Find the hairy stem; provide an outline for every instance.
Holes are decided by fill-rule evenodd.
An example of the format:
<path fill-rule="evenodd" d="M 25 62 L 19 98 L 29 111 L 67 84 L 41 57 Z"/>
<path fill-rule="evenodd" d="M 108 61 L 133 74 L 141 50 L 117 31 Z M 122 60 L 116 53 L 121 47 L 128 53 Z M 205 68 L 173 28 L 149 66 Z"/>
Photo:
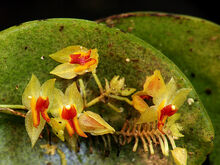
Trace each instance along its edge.
<path fill-rule="evenodd" d="M 124 97 L 113 95 L 109 94 L 111 95 L 107 95 L 111 98 L 115 98 L 114 99 L 127 102 L 129 105 L 133 105 L 132 101 L 125 97 Z"/>
<path fill-rule="evenodd" d="M 4 108 L 17 109 L 27 110 L 27 108 L 23 105 L 0 105 L 0 108 Z"/>
<path fill-rule="evenodd" d="M 18 112 L 12 109 L 8 108 L 0 108 L 0 112 L 2 113 L 14 115 L 24 117 L 25 119 L 26 115 L 20 112 Z"/>
<path fill-rule="evenodd" d="M 97 75 L 96 76 L 96 71 L 93 71 L 92 74 L 95 80 L 96 84 L 97 84 L 101 94 L 104 92 L 102 85 Z"/>
<path fill-rule="evenodd" d="M 79 79 L 80 89 L 82 92 L 84 104 L 85 106 L 87 102 L 86 99 L 86 94 L 85 87 L 84 83 L 82 79 Z"/>

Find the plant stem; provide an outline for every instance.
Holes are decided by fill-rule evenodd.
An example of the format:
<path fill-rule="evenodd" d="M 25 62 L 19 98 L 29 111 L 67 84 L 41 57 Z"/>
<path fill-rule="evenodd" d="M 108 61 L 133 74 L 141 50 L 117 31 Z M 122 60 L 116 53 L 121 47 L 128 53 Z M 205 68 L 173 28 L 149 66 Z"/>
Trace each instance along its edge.
<path fill-rule="evenodd" d="M 81 90 L 82 90 L 83 97 L 84 103 L 85 106 L 87 102 L 86 99 L 86 94 L 85 87 L 84 83 L 82 79 L 79 79 L 80 89 Z"/>
<path fill-rule="evenodd" d="M 9 108 L 0 108 L 0 112 L 2 113 L 14 115 L 24 117 L 25 119 L 26 115 L 20 112 L 15 111 Z"/>
<path fill-rule="evenodd" d="M 27 108 L 23 105 L 0 105 L 0 108 L 4 108 L 17 109 L 27 110 Z"/>
<path fill-rule="evenodd" d="M 99 95 L 101 96 L 97 97 L 85 105 L 85 107 L 89 107 L 95 104 L 101 100 L 104 96 L 105 95 Z"/>
<path fill-rule="evenodd" d="M 107 103 L 107 107 L 108 106 L 115 111 L 120 113 L 124 111 L 123 110 L 117 107 L 110 103 Z"/>
<path fill-rule="evenodd" d="M 104 92 L 102 85 L 97 75 L 96 76 L 96 71 L 93 71 L 92 74 L 95 80 L 96 84 L 97 84 L 101 94 Z"/>
<path fill-rule="evenodd" d="M 111 95 L 107 95 L 111 98 L 113 98 L 118 100 L 127 102 L 129 105 L 133 105 L 132 101 L 125 97 L 124 97 L 113 95 L 109 94 Z"/>

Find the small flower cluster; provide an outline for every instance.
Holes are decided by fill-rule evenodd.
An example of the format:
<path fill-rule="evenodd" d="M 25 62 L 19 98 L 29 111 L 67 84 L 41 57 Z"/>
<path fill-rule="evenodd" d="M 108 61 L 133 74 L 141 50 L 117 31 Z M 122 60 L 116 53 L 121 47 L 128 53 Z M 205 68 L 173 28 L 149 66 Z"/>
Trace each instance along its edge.
<path fill-rule="evenodd" d="M 149 141 L 149 138 L 146 134 L 145 125 L 151 123 L 157 123 L 157 132 L 154 133 L 155 136 L 165 138 L 164 134 L 169 137 L 171 136 L 177 138 L 184 136 L 179 132 L 183 129 L 176 121 L 180 117 L 178 113 L 176 113 L 185 101 L 191 89 L 185 88 L 177 90 L 176 82 L 173 77 L 166 85 L 159 70 L 155 70 L 153 75 L 147 77 L 142 90 L 135 93 L 136 89 L 126 87 L 125 82 L 125 78 L 120 78 L 120 76 L 114 76 L 110 82 L 105 78 L 105 88 L 104 90 L 95 72 L 98 64 L 98 57 L 99 57 L 97 49 L 90 49 L 80 46 L 70 46 L 50 55 L 51 58 L 58 62 L 63 63 L 54 68 L 50 73 L 65 79 L 73 79 L 78 75 L 82 75 L 88 72 L 92 72 L 94 78 L 100 90 L 101 95 L 88 103 L 86 101 L 86 92 L 84 88 L 83 81 L 80 81 L 80 86 L 81 94 L 79 91 L 75 81 L 67 87 L 65 93 L 55 87 L 55 83 L 56 79 L 50 79 L 41 85 L 38 79 L 35 75 L 32 75 L 31 79 L 26 87 L 22 96 L 22 102 L 28 111 L 25 120 L 25 124 L 27 132 L 31 140 L 32 146 L 34 146 L 42 131 L 46 123 L 48 123 L 57 137 L 63 141 L 65 140 L 65 131 L 71 137 L 77 135 L 86 138 L 88 133 L 95 135 L 113 134 L 116 130 L 108 124 L 100 115 L 91 111 L 87 110 L 87 108 L 103 100 L 109 100 L 102 98 L 107 97 L 126 102 L 140 112 L 140 116 L 136 123 L 138 125 L 141 138 L 146 149 L 146 143 L 143 137 L 144 135 Z M 175 146 L 174 142 L 171 143 L 173 147 L 172 154 L 174 157 L 175 161 L 179 161 L 179 151 L 186 159 L 186 150 Z M 124 126 L 121 133 L 124 137 L 129 136 L 129 138 L 134 134 L 126 132 Z M 114 110 L 118 112 L 123 112 L 108 101 L 107 105 Z M 135 134 L 135 146 L 133 151 L 136 151 L 138 140 Z M 161 147 L 165 154 L 163 155 L 168 155 L 167 152 L 166 147 Z M 151 153 L 154 153 L 152 146 L 150 144 Z M 126 98 L 132 94 L 132 100 Z M 141 127 L 143 127 L 142 132 L 140 132 Z M 134 129 L 135 131 L 136 126 L 135 124 Z"/>

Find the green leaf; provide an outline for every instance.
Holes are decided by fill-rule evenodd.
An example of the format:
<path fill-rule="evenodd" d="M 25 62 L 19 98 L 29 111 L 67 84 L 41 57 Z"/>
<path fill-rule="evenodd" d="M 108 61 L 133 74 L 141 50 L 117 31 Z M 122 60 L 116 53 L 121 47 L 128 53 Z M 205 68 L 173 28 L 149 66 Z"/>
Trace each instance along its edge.
<path fill-rule="evenodd" d="M 25 118 L 25 124 L 26 130 L 31 140 L 32 147 L 34 147 L 34 146 L 38 139 L 41 133 L 44 128 L 46 122 L 41 116 L 40 121 L 40 123 L 38 127 L 36 129 L 33 125 L 32 115 L 31 111 L 28 111 Z"/>
<path fill-rule="evenodd" d="M 220 129 L 219 125 L 220 115 L 219 111 L 220 103 L 220 78 L 220 26 L 212 22 L 199 18 L 188 16 L 167 13 L 147 12 L 136 12 L 132 13 L 128 13 L 112 16 L 98 21 L 106 24 L 111 27 L 116 27 L 125 32 L 131 33 L 149 43 L 162 52 L 176 64 L 189 79 L 191 81 L 205 106 L 213 122 L 214 127 L 216 131 L 215 147 L 210 157 L 211 162 L 215 164 L 219 164 L 220 158 L 218 155 L 220 155 Z"/>
<path fill-rule="evenodd" d="M 196 100 L 194 104 L 189 105 L 185 102 L 178 111 L 181 115 L 180 123 L 183 127 L 184 138 L 176 142 L 177 147 L 186 147 L 191 154 L 188 155 L 188 164 L 201 164 L 204 160 L 212 147 L 212 140 L 214 136 L 212 125 L 204 108 L 191 84 L 179 69 L 167 58 L 159 51 L 133 35 L 126 34 L 116 29 L 111 29 L 105 26 L 89 21 L 74 19 L 52 19 L 48 20 L 28 22 L 16 27 L 13 27 L 0 33 L 0 92 L 0 104 L 21 104 L 21 97 L 32 73 L 38 76 L 41 83 L 55 76 L 48 73 L 59 64 L 50 58 L 49 54 L 56 52 L 70 45 L 81 45 L 87 48 L 97 48 L 99 55 L 99 64 L 96 72 L 103 85 L 105 76 L 109 80 L 115 75 L 120 75 L 120 77 L 125 77 L 127 86 L 137 88 L 137 92 L 141 90 L 145 81 L 145 77 L 151 75 L 156 69 L 160 70 L 166 82 L 172 77 L 175 79 L 178 89 L 183 88 L 191 88 L 190 97 Z M 36 144 L 32 151 L 27 147 L 29 143 L 24 127 L 22 118 L 20 122 L 13 117 L 0 114 L 1 119 L 0 130 L 0 159 L 2 164 L 45 164 L 49 157 L 44 156 L 42 151 L 39 147 L 40 143 L 48 141 L 46 133 Z M 131 164 L 133 159 L 138 164 L 146 164 L 146 159 L 152 159 L 149 161 L 157 162 L 161 152 L 160 147 L 154 147 L 156 158 L 149 158 L 148 154 L 143 152 L 141 142 L 137 152 L 132 152 L 132 145 L 129 144 L 121 148 L 119 156 L 117 156 L 118 145 L 114 143 L 112 136 L 111 151 L 109 157 L 104 159 L 99 150 L 104 151 L 102 138 L 93 141 L 93 154 L 89 154 L 89 140 L 83 140 L 79 138 L 81 146 L 79 153 L 72 152 L 61 142 L 54 137 L 52 141 L 68 154 L 72 157 L 67 157 L 68 164 L 114 164 L 118 163 L 123 164 Z M 103 119 L 119 132 L 128 116 L 136 117 L 135 111 L 129 105 L 117 101 L 117 107 L 122 107 L 126 110 L 120 114 L 110 110 L 105 104 L 100 104 L 93 106 L 90 110 L 101 115 Z M 88 100 L 92 100 L 95 96 L 99 96 L 99 91 L 95 82 L 91 77 L 91 73 L 87 73 L 83 78 L 86 88 Z M 56 83 L 56 87 L 64 91 L 73 81 L 57 78 Z M 50 157 L 50 163 L 57 164 L 56 157 Z M 164 157 L 162 161 L 168 161 L 168 158 Z"/>

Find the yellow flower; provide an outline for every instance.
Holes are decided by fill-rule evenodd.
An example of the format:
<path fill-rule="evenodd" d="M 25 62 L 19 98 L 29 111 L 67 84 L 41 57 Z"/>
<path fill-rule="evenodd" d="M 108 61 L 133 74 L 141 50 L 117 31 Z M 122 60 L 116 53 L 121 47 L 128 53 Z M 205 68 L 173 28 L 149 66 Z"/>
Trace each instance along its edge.
<path fill-rule="evenodd" d="M 29 110 L 26 115 L 25 122 L 26 129 L 29 136 L 31 140 L 33 147 L 36 142 L 40 134 L 43 129 L 46 122 L 50 122 L 50 119 L 47 113 L 51 106 L 53 101 L 53 92 L 55 81 L 55 79 L 51 79 L 47 81 L 41 86 L 39 81 L 35 75 L 32 75 L 32 77 L 30 81 L 26 87 L 22 96 L 22 102 L 25 107 Z"/>
<path fill-rule="evenodd" d="M 58 62 L 63 63 L 59 65 L 54 69 L 50 73 L 58 76 L 65 79 L 71 79 L 77 76 L 78 75 L 82 75 L 86 73 L 87 72 L 91 72 L 95 70 L 98 64 L 98 56 L 97 49 L 90 49 L 88 50 L 87 48 L 80 46 L 69 46 L 53 54 L 49 55 L 51 58 Z"/>
<path fill-rule="evenodd" d="M 52 118 L 50 123 L 49 123 L 52 127 L 53 130 L 58 137 L 63 141 L 64 141 L 64 130 L 66 127 L 67 133 L 68 131 L 69 136 L 71 136 L 76 132 L 79 136 L 86 137 L 88 136 L 81 130 L 81 129 L 78 122 L 78 118 L 79 114 L 83 111 L 84 106 L 83 104 L 83 100 L 78 90 L 75 82 L 74 82 L 69 86 L 68 86 L 65 92 L 65 94 L 60 90 L 55 88 L 54 91 L 54 100 L 53 105 L 50 110 L 50 112 L 54 118 Z"/>
<path fill-rule="evenodd" d="M 90 111 L 87 111 L 80 115 L 79 120 L 79 124 L 83 131 L 86 132 L 87 132 L 93 135 L 102 135 L 110 133 L 113 134 L 115 132 L 114 128 L 113 128 L 99 115 L 95 113 Z"/>
<path fill-rule="evenodd" d="M 191 89 L 187 88 L 183 88 L 177 91 L 177 87 L 175 82 L 173 78 L 172 77 L 166 85 L 160 73 L 160 71 L 156 70 L 155 70 L 153 75 L 149 77 L 146 78 L 146 82 L 145 82 L 143 91 L 138 92 L 136 93 L 132 96 L 133 100 L 133 104 L 136 109 L 140 112 L 141 112 L 141 115 L 137 123 L 139 124 L 149 122 L 156 121 L 157 119 L 158 124 L 158 128 L 162 133 L 163 131 L 162 130 L 167 118 L 172 115 L 175 114 L 185 101 Z M 146 103 L 144 99 L 148 99 L 151 98 L 154 105 L 150 106 Z"/>

